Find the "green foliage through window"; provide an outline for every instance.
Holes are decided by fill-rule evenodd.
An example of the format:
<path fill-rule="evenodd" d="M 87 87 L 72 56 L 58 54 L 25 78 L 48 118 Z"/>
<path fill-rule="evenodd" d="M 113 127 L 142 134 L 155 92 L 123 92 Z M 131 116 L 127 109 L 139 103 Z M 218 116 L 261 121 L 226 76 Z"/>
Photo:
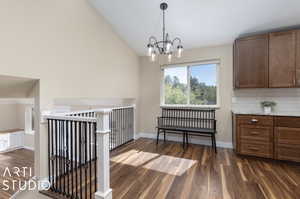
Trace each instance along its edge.
<path fill-rule="evenodd" d="M 189 105 L 217 105 L 217 98 L 216 75 L 216 64 L 210 64 L 208 65 L 201 65 L 197 66 L 185 67 L 169 68 L 165 69 L 164 84 L 164 98 L 165 104 L 170 105 Z M 188 79 L 190 80 L 190 84 L 187 83 Z M 186 76 L 190 73 L 190 77 Z M 186 72 L 190 69 L 189 73 Z M 188 89 L 188 84 L 190 87 Z M 189 102 L 187 101 L 189 97 Z"/>

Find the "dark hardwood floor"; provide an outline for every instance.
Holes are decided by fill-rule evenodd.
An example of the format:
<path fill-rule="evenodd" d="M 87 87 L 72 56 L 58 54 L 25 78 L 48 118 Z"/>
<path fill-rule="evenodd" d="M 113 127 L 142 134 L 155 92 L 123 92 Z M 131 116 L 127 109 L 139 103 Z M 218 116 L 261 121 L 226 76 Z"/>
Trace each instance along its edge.
<path fill-rule="evenodd" d="M 148 139 L 140 139 L 116 150 L 111 153 L 111 186 L 113 190 L 113 198 L 117 199 L 121 198 L 126 199 L 144 198 L 151 199 L 155 198 L 184 199 L 191 199 L 195 198 L 208 199 L 258 199 L 262 198 L 279 199 L 300 199 L 300 164 L 248 157 L 241 156 L 237 156 L 232 150 L 219 148 L 216 155 L 210 147 L 195 145 L 191 145 L 185 152 L 179 143 L 170 142 L 162 143 L 161 141 L 157 147 L 155 141 Z"/>
<path fill-rule="evenodd" d="M 1 153 L 0 154 L 0 199 L 6 199 L 10 198 L 13 194 L 17 192 L 19 189 L 19 181 L 21 181 L 22 185 L 24 184 L 25 180 L 28 180 L 33 177 L 34 173 L 34 152 L 30 150 L 24 149 L 19 149 L 11 152 Z M 19 174 L 19 176 L 15 173 L 14 172 L 14 167 L 18 167 L 18 168 L 22 169 Z M 5 184 L 9 185 L 9 190 L 3 190 L 7 187 L 3 184 L 4 180 L 8 180 Z M 15 186 L 15 189 L 12 188 L 13 182 L 13 180 L 17 180 L 18 182 L 14 182 Z M 23 174 L 23 167 L 27 167 L 25 173 L 25 177 Z M 32 175 L 31 177 L 28 167 L 32 168 Z M 9 174 L 7 169 L 5 168 L 9 168 L 9 170 L 10 174 Z"/>

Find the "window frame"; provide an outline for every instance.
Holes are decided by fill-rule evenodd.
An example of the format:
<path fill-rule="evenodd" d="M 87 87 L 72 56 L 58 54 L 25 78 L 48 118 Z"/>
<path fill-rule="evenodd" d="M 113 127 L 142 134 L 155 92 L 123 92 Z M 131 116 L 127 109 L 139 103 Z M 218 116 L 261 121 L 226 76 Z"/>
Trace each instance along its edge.
<path fill-rule="evenodd" d="M 175 107 L 181 108 L 179 107 L 188 108 L 213 108 L 217 109 L 220 108 L 220 92 L 219 77 L 220 64 L 221 66 L 220 60 L 217 59 L 215 60 L 200 61 L 194 62 L 181 63 L 177 64 L 176 63 L 172 64 L 166 65 L 161 66 L 161 72 L 160 93 L 160 106 L 163 107 Z M 196 105 L 190 104 L 190 80 L 191 76 L 190 72 L 191 72 L 190 68 L 194 66 L 204 65 L 208 65 L 206 64 L 215 64 L 216 66 L 216 92 L 217 100 L 216 105 Z M 178 67 L 187 67 L 187 87 L 188 91 L 187 100 L 188 104 L 165 104 L 165 86 L 164 79 L 165 69 L 170 68 L 176 68 Z"/>

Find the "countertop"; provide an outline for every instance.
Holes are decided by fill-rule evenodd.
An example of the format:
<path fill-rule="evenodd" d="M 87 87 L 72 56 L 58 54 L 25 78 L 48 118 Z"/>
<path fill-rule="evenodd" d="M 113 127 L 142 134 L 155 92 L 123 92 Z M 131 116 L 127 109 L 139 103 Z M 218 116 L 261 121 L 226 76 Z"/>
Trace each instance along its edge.
<path fill-rule="evenodd" d="M 276 111 L 269 114 L 265 114 L 263 111 L 259 112 L 246 111 L 236 110 L 232 110 L 232 113 L 236 114 L 247 115 L 257 115 L 274 116 L 285 116 L 300 117 L 300 112 L 276 112 Z"/>

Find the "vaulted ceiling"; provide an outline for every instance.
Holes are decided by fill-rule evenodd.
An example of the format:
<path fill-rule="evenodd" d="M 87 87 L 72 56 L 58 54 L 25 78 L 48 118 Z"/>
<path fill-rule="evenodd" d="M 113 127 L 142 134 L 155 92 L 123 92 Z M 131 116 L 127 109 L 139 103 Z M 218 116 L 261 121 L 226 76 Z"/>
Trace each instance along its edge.
<path fill-rule="evenodd" d="M 207 46 L 218 45 L 232 43 L 237 36 L 251 32 L 257 32 L 282 27 L 300 25 L 300 0 L 168 0 L 169 7 L 166 14 L 166 28 L 172 38 L 177 36 L 182 38 L 185 49 Z M 149 36 L 152 35 L 161 38 L 162 14 L 159 8 L 160 0 L 90 0 L 97 9 L 108 21 L 119 35 L 140 55 L 146 54 L 146 47 Z"/>

